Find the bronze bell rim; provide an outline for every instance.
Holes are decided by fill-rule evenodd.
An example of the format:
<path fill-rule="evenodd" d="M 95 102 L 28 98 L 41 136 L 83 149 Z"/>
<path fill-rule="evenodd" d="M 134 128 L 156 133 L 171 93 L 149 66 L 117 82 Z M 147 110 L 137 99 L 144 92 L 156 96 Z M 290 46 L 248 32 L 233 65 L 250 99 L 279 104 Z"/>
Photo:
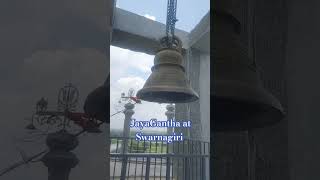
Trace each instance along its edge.
<path fill-rule="evenodd" d="M 279 100 L 261 86 L 252 87 L 248 84 L 231 81 L 227 82 L 215 82 L 214 92 L 210 96 L 213 102 L 213 107 L 211 107 L 213 115 L 213 117 L 217 116 L 217 112 L 220 107 L 217 107 L 219 102 L 223 101 L 227 102 L 236 106 L 243 105 L 239 108 L 249 107 L 247 110 L 251 108 L 262 109 L 263 115 L 255 116 L 253 118 L 238 120 L 240 121 L 235 120 L 230 122 L 223 120 L 215 121 L 215 118 L 213 118 L 212 127 L 213 130 L 218 132 L 223 131 L 245 131 L 251 129 L 268 127 L 274 125 L 283 119 L 287 115 L 283 108 Z M 214 95 L 219 93 L 219 96 Z"/>
<path fill-rule="evenodd" d="M 199 96 L 197 92 L 190 88 L 190 89 L 175 87 L 169 87 L 170 91 L 168 91 L 168 86 L 154 86 L 150 87 L 145 87 L 137 92 L 137 97 L 139 98 L 142 96 L 144 96 L 143 100 L 141 97 L 141 100 L 150 102 L 156 102 L 154 101 L 153 100 L 153 98 L 147 98 L 150 96 L 152 97 L 153 95 L 152 94 L 159 94 L 164 93 L 162 94 L 169 93 L 174 93 L 181 96 L 188 96 L 188 98 L 184 98 L 183 100 L 176 100 L 172 101 L 168 100 L 164 100 L 161 102 L 157 102 L 160 103 L 187 103 L 197 101 L 199 98 Z M 149 96 L 144 95 L 146 94 L 150 94 Z"/>
<path fill-rule="evenodd" d="M 283 113 L 284 114 L 286 113 L 285 112 L 279 100 L 271 93 L 261 86 L 253 86 L 250 84 L 245 83 L 236 81 L 228 81 L 228 82 L 221 80 L 222 81 L 216 80 L 213 94 L 210 95 L 215 97 L 222 98 L 228 98 L 240 101 L 245 101 L 269 105 L 277 109 Z M 214 95 L 219 93 L 219 96 Z"/>
<path fill-rule="evenodd" d="M 237 123 L 236 121 L 230 122 L 222 122 L 224 121 L 215 122 L 215 111 L 217 111 L 214 107 L 211 111 L 213 114 L 213 122 L 211 122 L 211 129 L 216 132 L 236 132 L 252 130 L 252 129 L 265 128 L 272 126 L 273 126 L 281 121 L 286 116 L 282 112 L 272 106 L 262 103 L 258 106 L 268 110 L 264 112 L 266 113 L 264 114 L 269 114 L 268 116 L 260 117 L 258 116 L 254 118 L 248 119 L 246 121 L 240 120 Z M 217 98 L 213 97 L 213 101 L 217 101 L 221 100 L 228 101 L 235 104 L 239 104 L 253 107 L 258 105 L 254 103 L 246 101 L 247 102 L 240 101 L 236 101 L 238 100 L 227 98 L 229 99 Z M 260 120 L 264 120 L 263 124 Z M 213 106 L 215 106 L 215 103 L 213 103 Z"/>

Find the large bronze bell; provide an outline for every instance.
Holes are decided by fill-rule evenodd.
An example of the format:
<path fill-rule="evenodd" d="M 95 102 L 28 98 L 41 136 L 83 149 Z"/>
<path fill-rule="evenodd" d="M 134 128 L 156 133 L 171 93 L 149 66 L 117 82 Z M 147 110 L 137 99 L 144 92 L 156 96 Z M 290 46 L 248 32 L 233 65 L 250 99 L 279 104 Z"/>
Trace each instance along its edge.
<path fill-rule="evenodd" d="M 252 60 L 248 58 L 247 52 L 241 44 L 239 36 L 239 27 L 240 23 L 229 13 L 218 11 L 214 11 L 214 21 L 213 32 L 215 38 L 213 42 L 213 69 L 211 69 L 213 76 L 211 79 L 211 99 L 212 105 L 211 105 L 213 120 L 210 127 L 215 131 L 239 131 L 262 127 L 276 123 L 284 117 L 284 111 L 279 101 L 271 94 L 264 89 L 255 65 Z"/>
<path fill-rule="evenodd" d="M 168 41 L 167 37 L 161 39 L 161 43 L 163 46 L 156 54 L 154 60 L 154 65 L 151 70 L 153 70 L 151 74 L 144 85 L 142 89 L 137 92 L 137 96 L 138 98 L 146 101 L 162 103 L 185 103 L 195 101 L 199 99 L 198 95 L 192 88 L 186 76 L 184 67 L 182 65 L 183 57 L 181 53 L 182 49 L 182 45 L 180 39 L 174 36 L 173 46 L 169 47 L 165 46 L 166 42 Z"/>

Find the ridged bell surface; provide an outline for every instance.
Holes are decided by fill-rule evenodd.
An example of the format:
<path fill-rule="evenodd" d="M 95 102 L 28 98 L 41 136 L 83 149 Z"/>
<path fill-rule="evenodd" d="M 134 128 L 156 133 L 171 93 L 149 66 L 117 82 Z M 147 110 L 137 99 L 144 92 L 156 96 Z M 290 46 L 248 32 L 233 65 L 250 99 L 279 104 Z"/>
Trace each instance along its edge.
<path fill-rule="evenodd" d="M 151 70 L 152 72 L 141 90 L 138 90 L 137 97 L 145 101 L 163 103 L 185 103 L 195 101 L 199 99 L 198 95 L 192 88 L 189 81 L 186 76 L 184 67 L 182 65 L 183 58 L 178 48 L 162 48 L 156 55 L 154 61 L 154 65 Z"/>

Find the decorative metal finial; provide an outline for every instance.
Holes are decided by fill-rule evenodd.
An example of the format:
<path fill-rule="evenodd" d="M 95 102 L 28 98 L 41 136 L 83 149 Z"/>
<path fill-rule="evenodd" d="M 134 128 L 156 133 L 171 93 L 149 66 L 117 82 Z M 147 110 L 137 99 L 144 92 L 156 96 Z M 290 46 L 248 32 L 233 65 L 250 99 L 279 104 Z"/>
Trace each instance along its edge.
<path fill-rule="evenodd" d="M 135 96 L 135 90 L 132 88 L 130 88 L 127 94 L 127 96 L 125 93 L 121 93 L 121 97 L 119 101 L 119 104 L 123 103 L 121 102 L 126 102 L 130 103 L 134 102 L 135 103 L 141 104 L 141 100 L 136 97 Z"/>

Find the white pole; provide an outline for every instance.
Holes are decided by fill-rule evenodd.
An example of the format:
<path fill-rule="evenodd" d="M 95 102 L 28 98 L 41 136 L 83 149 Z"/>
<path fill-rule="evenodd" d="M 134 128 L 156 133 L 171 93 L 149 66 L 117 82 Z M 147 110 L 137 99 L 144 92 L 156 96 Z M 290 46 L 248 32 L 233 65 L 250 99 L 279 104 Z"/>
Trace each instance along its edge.
<path fill-rule="evenodd" d="M 128 152 L 128 142 L 130 135 L 130 127 L 129 127 L 131 119 L 132 119 L 132 115 L 134 114 L 133 107 L 134 109 L 134 104 L 133 104 L 129 102 L 130 103 L 128 103 L 124 105 L 125 109 L 123 113 L 125 114 L 124 126 L 123 131 L 123 140 L 122 142 L 123 154 L 127 154 Z M 127 165 L 127 160 L 128 162 L 127 156 L 123 156 L 122 164 L 121 175 L 121 180 L 125 180 L 126 179 Z"/>
<path fill-rule="evenodd" d="M 165 113 L 166 117 L 167 115 L 167 120 L 169 121 L 174 119 L 175 111 L 174 113 L 175 109 L 175 106 L 172 104 L 170 104 L 166 106 L 167 111 Z M 167 127 L 167 134 L 169 135 L 173 133 L 174 131 L 175 130 L 171 127 Z"/>

